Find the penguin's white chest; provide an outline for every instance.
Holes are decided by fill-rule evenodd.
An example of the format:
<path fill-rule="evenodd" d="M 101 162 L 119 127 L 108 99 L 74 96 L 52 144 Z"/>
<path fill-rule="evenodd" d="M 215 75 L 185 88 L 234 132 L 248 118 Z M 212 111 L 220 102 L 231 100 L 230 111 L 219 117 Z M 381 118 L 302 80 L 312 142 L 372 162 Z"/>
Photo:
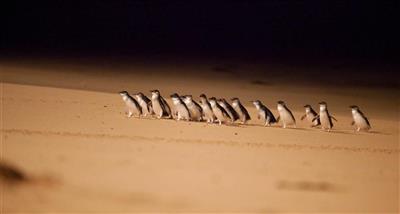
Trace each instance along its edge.
<path fill-rule="evenodd" d="M 320 111 L 320 118 L 321 126 L 324 128 L 332 128 L 332 127 L 328 113 L 326 111 L 322 111 L 321 113 Z"/>
<path fill-rule="evenodd" d="M 267 115 L 268 114 L 264 111 L 259 111 L 259 114 L 262 119 L 266 119 Z"/>
<path fill-rule="evenodd" d="M 363 116 L 357 112 L 353 112 L 353 117 L 354 121 L 358 128 L 359 126 L 360 128 L 365 129 L 369 128 L 369 126 L 367 122 Z"/>
<path fill-rule="evenodd" d="M 213 106 L 213 111 L 218 120 L 223 121 L 225 121 L 225 117 L 222 112 L 222 110 L 215 106 L 214 108 Z"/>
<path fill-rule="evenodd" d="M 157 114 L 161 114 L 163 110 L 162 109 L 160 102 L 156 99 L 153 99 L 152 101 L 153 109 L 156 113 Z"/>
<path fill-rule="evenodd" d="M 278 111 L 283 123 L 283 124 L 287 125 L 291 125 L 295 124 L 295 122 L 293 118 L 291 113 L 289 111 L 282 107 L 281 110 L 278 106 Z"/>

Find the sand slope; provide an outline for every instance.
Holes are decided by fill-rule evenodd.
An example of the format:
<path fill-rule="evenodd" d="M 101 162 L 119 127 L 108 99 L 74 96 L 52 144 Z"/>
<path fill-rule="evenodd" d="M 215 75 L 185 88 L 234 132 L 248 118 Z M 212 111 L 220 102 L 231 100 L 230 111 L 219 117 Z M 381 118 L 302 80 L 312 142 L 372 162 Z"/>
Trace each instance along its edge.
<path fill-rule="evenodd" d="M 57 75 L 48 71 L 2 65 L 1 91 L 1 152 L 3 161 L 16 166 L 29 176 L 29 180 L 18 184 L 1 183 L 2 199 L 2 210 L 6 212 L 80 212 L 179 211 L 205 212 L 210 211 L 261 212 L 299 211 L 303 212 L 398 212 L 399 184 L 398 103 L 392 99 L 397 96 L 380 89 L 318 88 L 301 85 L 267 85 L 251 84 L 249 79 L 240 80 L 241 86 L 231 78 L 219 84 L 214 84 L 210 79 L 210 87 L 205 88 L 193 77 L 165 78 L 137 73 L 129 74 L 130 79 L 114 76 L 106 72 L 95 77 L 90 73 L 67 74 L 61 69 Z M 204 91 L 213 96 L 239 96 L 245 101 L 257 98 L 264 101 L 276 114 L 275 102 L 280 99 L 287 100 L 297 119 L 303 114 L 302 105 L 308 102 L 313 104 L 321 100 L 327 101 L 332 112 L 339 121 L 332 133 L 309 128 L 307 124 L 299 121 L 297 129 L 284 129 L 277 127 L 261 127 L 259 121 L 253 119 L 248 126 L 221 126 L 192 122 L 178 122 L 167 120 L 124 118 L 123 104 L 118 94 L 110 92 L 119 88 L 134 91 L 145 91 L 154 88 L 155 81 L 163 94 L 174 92 L 197 95 Z M 372 133 L 354 133 L 349 125 L 351 121 L 348 104 L 362 105 L 374 128 Z M 255 109 L 246 102 L 251 115 L 255 118 Z M 42 81 L 35 81 L 34 74 L 41 72 Z M 59 83 L 64 88 L 77 88 L 86 90 L 65 89 L 53 87 Z M 397 111 L 381 112 L 387 106 Z M 383 101 L 378 104 L 371 97 Z M 33 77 L 24 79 L 29 73 Z"/>

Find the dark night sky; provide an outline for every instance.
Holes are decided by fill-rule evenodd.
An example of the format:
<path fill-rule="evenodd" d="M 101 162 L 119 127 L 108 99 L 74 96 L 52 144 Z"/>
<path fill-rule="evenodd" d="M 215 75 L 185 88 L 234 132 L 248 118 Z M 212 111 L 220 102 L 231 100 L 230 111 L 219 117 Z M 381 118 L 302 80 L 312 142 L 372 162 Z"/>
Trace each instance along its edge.
<path fill-rule="evenodd" d="M 10 52 L 29 54 L 39 53 L 64 54 L 72 53 L 91 54 L 124 54 L 129 55 L 152 54 L 167 54 L 202 56 L 241 56 L 266 57 L 277 56 L 290 58 L 303 57 L 375 59 L 380 60 L 393 59 L 395 52 L 395 29 L 399 27 L 394 14 L 399 13 L 397 1 L 378 1 L 371 3 L 364 1 L 290 1 L 283 0 L 225 3 L 174 1 L 155 2 L 147 1 L 98 1 L 89 2 L 54 1 L 43 3 L 32 2 L 28 4 L 16 2 L 14 6 L 6 10 L 6 23 L 3 27 L 1 47 L 4 53 Z"/>

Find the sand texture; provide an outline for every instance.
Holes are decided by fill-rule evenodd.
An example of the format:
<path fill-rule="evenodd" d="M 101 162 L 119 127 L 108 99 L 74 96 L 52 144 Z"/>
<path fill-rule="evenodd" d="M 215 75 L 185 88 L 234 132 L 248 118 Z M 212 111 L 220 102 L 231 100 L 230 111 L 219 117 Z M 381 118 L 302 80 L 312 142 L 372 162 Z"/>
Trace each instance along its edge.
<path fill-rule="evenodd" d="M 398 88 L 375 85 L 371 87 L 362 83 L 340 82 L 340 86 L 325 82 L 314 84 L 302 75 L 292 74 L 287 78 L 280 74 L 281 67 L 273 67 L 268 77 L 257 71 L 269 68 L 223 66 L 219 67 L 211 64 L 181 64 L 167 63 L 154 65 L 150 63 L 100 66 L 61 63 L 2 61 L 0 65 L 1 79 L 1 164 L 0 168 L 1 204 L 2 213 L 21 212 L 177 212 L 330 212 L 379 212 L 399 213 L 399 117 Z M 202 92 L 210 96 L 230 98 L 239 96 L 252 117 L 248 125 L 219 125 L 194 122 L 177 122 L 173 120 L 126 118 L 124 114 L 124 104 L 117 92 L 125 89 L 132 93 L 141 91 L 149 96 L 150 89 L 159 89 L 169 103 L 170 93 L 191 94 L 197 99 Z M 248 101 L 259 99 L 277 115 L 276 101 L 284 100 L 292 110 L 297 121 L 297 129 L 283 129 L 280 124 L 265 128 L 256 117 L 256 108 Z M 299 119 L 303 114 L 303 105 L 311 103 L 316 110 L 318 101 L 327 101 L 330 112 L 338 119 L 331 133 L 308 127 L 308 123 Z M 355 133 L 351 123 L 350 104 L 357 104 L 369 118 L 373 128 L 370 133 Z M 22 174 L 11 172 L 10 168 Z"/>

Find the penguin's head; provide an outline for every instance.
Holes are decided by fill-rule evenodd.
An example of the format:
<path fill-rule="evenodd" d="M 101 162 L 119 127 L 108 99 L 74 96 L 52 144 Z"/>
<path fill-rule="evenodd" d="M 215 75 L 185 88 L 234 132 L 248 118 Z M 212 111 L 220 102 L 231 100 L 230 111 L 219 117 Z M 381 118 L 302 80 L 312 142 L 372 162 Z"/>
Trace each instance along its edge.
<path fill-rule="evenodd" d="M 256 108 L 259 108 L 261 105 L 261 101 L 257 100 L 253 101 L 252 102 Z"/>
<path fill-rule="evenodd" d="M 278 101 L 277 103 L 277 107 L 278 111 L 284 110 L 286 105 L 285 106 L 285 102 L 283 101 Z"/>
<path fill-rule="evenodd" d="M 130 94 L 126 91 L 122 91 L 118 93 L 123 97 L 125 97 L 129 95 Z"/>
<path fill-rule="evenodd" d="M 354 105 L 349 106 L 351 109 L 353 114 L 355 114 L 360 111 L 358 106 Z"/>
<path fill-rule="evenodd" d="M 215 97 L 211 97 L 210 99 L 209 97 L 209 101 L 211 106 L 215 106 L 217 102 L 216 98 Z"/>
<path fill-rule="evenodd" d="M 236 98 L 231 98 L 232 104 L 234 106 L 238 106 L 240 102 L 239 98 L 238 98 L 234 97 Z"/>
<path fill-rule="evenodd" d="M 325 111 L 327 108 L 327 103 L 323 101 L 319 103 L 320 107 L 320 111 Z"/>
<path fill-rule="evenodd" d="M 225 107 L 226 106 L 224 100 L 225 99 L 218 99 L 217 101 L 220 106 Z"/>
<path fill-rule="evenodd" d="M 305 105 L 304 106 L 305 109 L 308 113 L 310 111 L 312 107 L 310 106 L 312 105 L 307 104 Z"/>
<path fill-rule="evenodd" d="M 206 101 L 207 97 L 205 94 L 202 94 L 199 96 L 201 99 L 205 99 Z"/>
<path fill-rule="evenodd" d="M 359 107 L 355 105 L 351 105 L 351 106 L 348 107 L 355 110 L 359 110 Z"/>
<path fill-rule="evenodd" d="M 186 94 L 185 99 L 187 102 L 192 102 L 193 100 L 193 99 L 192 95 L 187 95 Z"/>
<path fill-rule="evenodd" d="M 174 93 L 169 96 L 172 98 L 179 98 L 179 95 L 176 93 Z"/>
<path fill-rule="evenodd" d="M 152 90 L 150 91 L 152 95 L 152 97 L 153 99 L 159 97 L 160 93 L 158 90 Z"/>
<path fill-rule="evenodd" d="M 198 97 L 200 97 L 200 103 L 204 103 L 203 104 L 207 102 L 207 98 L 205 94 L 202 94 Z"/>
<path fill-rule="evenodd" d="M 178 94 L 176 93 L 171 94 L 170 96 L 172 100 L 172 101 L 175 105 L 180 103 L 181 101 L 181 100 Z"/>
<path fill-rule="evenodd" d="M 132 95 L 137 98 L 138 99 L 139 99 L 143 98 L 144 94 L 140 92 Z"/>

